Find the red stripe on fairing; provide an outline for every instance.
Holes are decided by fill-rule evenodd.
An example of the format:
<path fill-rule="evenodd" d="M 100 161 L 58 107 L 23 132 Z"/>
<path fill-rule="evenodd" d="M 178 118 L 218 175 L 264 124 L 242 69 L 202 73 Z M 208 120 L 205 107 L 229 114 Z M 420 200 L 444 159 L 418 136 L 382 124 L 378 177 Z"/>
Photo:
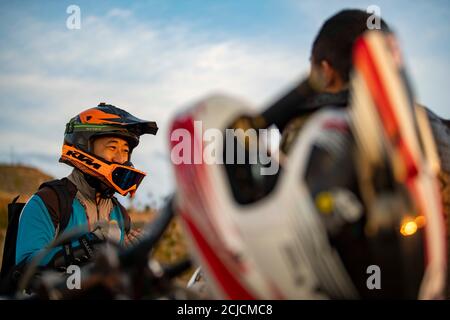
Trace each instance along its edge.
<path fill-rule="evenodd" d="M 210 208 L 208 208 L 208 203 L 214 203 L 214 195 L 205 166 L 203 162 L 202 145 L 201 147 L 203 137 L 196 137 L 194 127 L 194 119 L 191 113 L 177 118 L 176 118 L 171 127 L 170 136 L 175 129 L 184 129 L 189 132 L 191 140 L 190 139 L 191 154 L 190 163 L 182 163 L 175 165 L 175 173 L 179 184 L 179 188 L 185 196 L 184 199 L 194 206 L 197 213 L 204 216 L 203 221 L 207 226 L 208 230 L 207 232 L 214 234 L 217 238 L 219 233 L 209 217 Z M 196 158 L 202 159 L 201 163 L 195 164 L 194 159 L 196 159 L 195 152 L 199 153 Z M 170 141 L 172 148 L 180 142 Z M 193 143 L 195 139 L 197 139 L 197 143 Z"/>
<path fill-rule="evenodd" d="M 196 137 L 194 129 L 194 118 L 190 115 L 186 115 L 178 118 L 173 122 L 170 133 L 177 129 L 185 129 L 191 134 L 191 164 L 182 163 L 174 166 L 178 181 L 189 202 L 193 205 L 203 217 L 203 222 L 208 230 L 200 230 L 188 210 L 180 210 L 182 219 L 185 221 L 191 235 L 199 252 L 208 264 L 215 281 L 229 299 L 248 300 L 256 298 L 243 287 L 239 281 L 214 251 L 211 246 L 206 237 L 203 236 L 202 231 L 214 235 L 219 238 L 217 231 L 214 227 L 207 214 L 208 209 L 208 200 L 213 196 L 210 194 L 205 194 L 203 190 L 211 190 L 204 163 L 194 164 L 195 157 L 194 152 L 201 152 L 201 148 L 194 148 L 194 143 L 202 143 L 202 137 Z M 238 264 L 239 272 L 245 272 L 242 265 Z M 171 141 L 172 148 L 179 142 Z M 193 183 L 193 178 L 198 181 Z M 200 187 L 196 189 L 196 185 Z"/>
<path fill-rule="evenodd" d="M 181 213 L 181 216 L 184 220 L 201 254 L 208 264 L 209 268 L 213 275 L 217 283 L 226 295 L 228 299 L 241 300 L 253 300 L 256 298 L 242 286 L 238 279 L 232 274 L 214 251 L 190 218 L 188 214 Z"/>
<path fill-rule="evenodd" d="M 407 169 L 407 174 L 405 182 L 408 189 L 414 199 L 419 200 L 419 205 L 421 213 L 426 212 L 417 189 L 413 178 L 417 176 L 418 169 L 401 134 L 398 121 L 396 118 L 393 108 L 381 79 L 369 48 L 364 38 L 360 38 L 355 42 L 354 57 L 354 63 L 359 72 L 361 72 L 367 84 L 369 90 L 374 100 L 374 104 L 377 109 L 382 123 L 389 138 L 402 157 Z M 429 263 L 430 259 L 428 230 L 425 227 L 425 243 L 424 247 L 425 255 L 425 265 Z"/>
<path fill-rule="evenodd" d="M 206 215 L 208 202 L 208 199 L 212 197 L 211 192 L 209 194 L 205 194 L 202 190 L 211 190 L 208 178 L 206 174 L 203 162 L 199 164 L 194 163 L 195 156 L 194 152 L 201 152 L 201 148 L 195 148 L 195 139 L 198 143 L 202 143 L 202 136 L 198 142 L 199 137 L 195 137 L 194 120 L 191 114 L 177 117 L 172 124 L 170 131 L 170 137 L 176 129 L 184 129 L 188 131 L 191 139 L 190 142 L 191 154 L 190 163 L 181 163 L 174 166 L 178 184 L 179 183 L 187 201 L 191 203 L 199 212 L 201 214 Z M 217 230 L 216 230 L 208 217 L 207 217 L 202 221 L 207 224 L 207 226 L 211 232 L 217 234 Z M 177 141 L 173 141 L 169 138 L 172 148 L 180 142 Z"/>
<path fill-rule="evenodd" d="M 406 167 L 406 180 L 416 177 L 418 173 L 418 168 L 410 150 L 400 131 L 400 127 L 399 122 L 396 116 L 386 88 L 381 80 L 380 75 L 376 66 L 371 52 L 364 38 L 360 38 L 355 42 L 354 63 L 359 71 L 363 74 L 365 80 L 372 95 L 381 120 L 388 136 L 390 140 L 399 152 L 403 160 Z"/>
<path fill-rule="evenodd" d="M 401 134 L 398 120 L 397 119 L 391 102 L 387 93 L 387 89 L 382 82 L 369 47 L 364 38 L 360 38 L 355 42 L 355 47 L 353 60 L 357 68 L 362 74 L 374 99 L 375 105 L 380 115 L 380 118 L 389 138 L 400 154 L 403 161 L 406 167 L 407 171 L 405 182 L 407 188 L 413 197 L 418 203 L 420 213 L 429 216 L 425 203 L 425 199 L 417 187 L 418 166 L 414 160 L 406 142 Z M 427 266 L 430 261 L 430 231 L 428 227 L 425 227 L 425 242 L 424 246 L 425 256 L 425 262 Z M 437 219 L 442 221 L 443 216 L 438 216 Z M 445 239 L 441 240 L 445 243 Z"/>

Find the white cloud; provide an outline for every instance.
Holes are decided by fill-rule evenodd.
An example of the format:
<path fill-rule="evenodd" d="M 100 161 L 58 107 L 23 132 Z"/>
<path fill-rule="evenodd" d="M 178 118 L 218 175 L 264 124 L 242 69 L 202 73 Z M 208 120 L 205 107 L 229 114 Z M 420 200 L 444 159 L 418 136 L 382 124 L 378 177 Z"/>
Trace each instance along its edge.
<path fill-rule="evenodd" d="M 150 171 L 145 193 L 165 194 L 173 185 L 167 154 L 167 137 L 168 123 L 175 112 L 214 91 L 220 91 L 243 97 L 247 100 L 259 105 L 277 95 L 306 68 L 307 57 L 283 48 L 272 48 L 270 44 L 244 41 L 237 39 L 216 38 L 206 30 L 200 32 L 185 25 L 161 26 L 157 27 L 137 21 L 129 11 L 112 10 L 104 16 L 91 16 L 82 21 L 82 30 L 54 29 L 40 22 L 27 21 L 28 29 L 17 41 L 27 41 L 27 51 L 13 44 L 0 52 L 0 62 L 8 67 L 8 72 L 0 74 L 0 90 L 2 115 L 21 126 L 0 130 L 0 148 L 6 150 L 13 144 L 17 153 L 26 145 L 26 151 L 56 156 L 60 149 L 65 122 L 80 111 L 103 101 L 122 107 L 140 118 L 156 120 L 160 128 L 158 137 L 143 137 L 142 150 L 136 150 L 135 164 Z M 18 112 L 24 112 L 20 119 L 15 116 Z M 118 16 L 127 23 L 117 23 Z"/>
<path fill-rule="evenodd" d="M 109 11 L 108 12 L 106 16 L 109 18 L 109 17 L 120 18 L 128 18 L 132 15 L 132 11 L 130 10 L 115 8 L 114 8 Z"/>
<path fill-rule="evenodd" d="M 343 7 L 339 1 L 325 7 L 314 2 L 300 2 L 299 15 L 307 26 L 299 36 L 305 43 L 300 51 L 294 51 L 290 45 L 275 47 L 261 36 L 255 40 L 232 38 L 206 30 L 201 30 L 185 23 L 167 25 L 138 20 L 131 10 L 112 9 L 103 16 L 84 16 L 83 10 L 81 30 L 70 30 L 50 22 L 25 17 L 16 23 L 20 26 L 0 49 L 0 105 L 2 116 L 0 120 L 0 149 L 5 155 L 13 144 L 17 155 L 24 149 L 28 153 L 58 158 L 65 122 L 83 109 L 91 107 L 102 101 L 122 107 L 141 118 L 155 120 L 161 128 L 157 137 L 143 137 L 142 150 L 136 150 L 135 165 L 149 171 L 149 177 L 145 181 L 144 193 L 166 194 L 174 184 L 167 155 L 167 132 L 169 122 L 174 113 L 215 90 L 239 96 L 260 107 L 281 93 L 307 69 L 310 42 L 323 20 L 335 11 L 334 7 Z M 438 86 L 446 83 L 449 67 L 448 62 L 432 55 L 426 55 L 421 47 L 436 38 L 436 33 L 406 34 L 408 23 L 407 18 L 393 22 L 401 27 L 400 36 L 405 40 L 411 69 L 420 97 L 441 115 L 449 117 L 445 102 L 449 100 L 448 90 L 437 90 Z M 51 170 L 52 164 L 40 157 L 34 157 L 34 161 Z M 389 17 L 391 13 L 383 4 L 381 12 Z M 64 173 L 60 166 L 54 169 L 55 175 Z"/>

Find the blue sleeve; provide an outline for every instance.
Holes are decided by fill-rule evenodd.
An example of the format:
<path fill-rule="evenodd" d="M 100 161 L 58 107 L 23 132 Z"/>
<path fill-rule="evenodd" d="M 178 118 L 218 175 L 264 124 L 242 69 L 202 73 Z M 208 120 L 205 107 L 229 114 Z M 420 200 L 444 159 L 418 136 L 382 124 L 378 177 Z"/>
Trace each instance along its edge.
<path fill-rule="evenodd" d="M 121 210 L 118 206 L 115 206 L 111 216 L 111 219 L 116 220 L 118 223 L 120 230 L 121 234 L 119 244 L 122 245 L 124 244 L 125 230 L 125 224 L 123 216 Z"/>
<path fill-rule="evenodd" d="M 40 197 L 36 195 L 33 195 L 22 210 L 19 221 L 16 249 L 16 264 L 21 262 L 25 258 L 29 261 L 33 257 L 41 250 L 47 246 L 55 237 L 55 229 L 49 213 L 44 203 Z M 48 263 L 51 257 L 46 256 L 40 264 L 44 265 Z"/>

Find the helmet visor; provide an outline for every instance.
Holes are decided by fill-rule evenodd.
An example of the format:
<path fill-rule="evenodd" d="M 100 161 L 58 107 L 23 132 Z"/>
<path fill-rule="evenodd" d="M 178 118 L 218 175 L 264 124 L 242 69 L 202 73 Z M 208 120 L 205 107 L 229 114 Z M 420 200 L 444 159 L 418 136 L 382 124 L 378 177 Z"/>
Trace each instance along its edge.
<path fill-rule="evenodd" d="M 142 181 L 145 176 L 146 175 L 132 168 L 128 168 L 124 166 L 120 166 L 115 168 L 112 172 L 111 177 L 113 183 L 123 190 L 127 190 L 131 188 L 136 189 Z"/>

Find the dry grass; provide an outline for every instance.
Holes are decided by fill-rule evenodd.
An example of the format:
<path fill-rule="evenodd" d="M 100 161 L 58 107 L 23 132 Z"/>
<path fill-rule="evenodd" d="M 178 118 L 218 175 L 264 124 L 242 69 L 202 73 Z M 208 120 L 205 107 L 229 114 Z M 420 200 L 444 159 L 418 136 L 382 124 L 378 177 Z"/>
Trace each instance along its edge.
<path fill-rule="evenodd" d="M 175 217 L 166 230 L 157 244 L 153 253 L 153 257 L 162 264 L 166 264 L 169 265 L 180 261 L 188 256 L 188 249 L 181 225 L 179 219 Z M 156 210 L 138 211 L 133 211 L 135 210 L 129 212 L 133 224 L 133 228 L 142 228 L 153 220 L 157 215 Z M 192 267 L 190 270 L 181 275 L 178 279 L 182 283 L 186 284 L 194 271 Z"/>
<path fill-rule="evenodd" d="M 6 193 L 15 194 L 29 195 L 33 194 L 42 183 L 53 179 L 52 177 L 46 174 L 35 168 L 18 165 L 0 165 L 0 171 L 1 191 Z"/>
<path fill-rule="evenodd" d="M 175 217 L 160 240 L 155 249 L 154 254 L 155 259 L 164 264 L 172 264 L 185 258 L 189 256 L 186 240 L 178 217 Z M 190 268 L 190 269 L 177 278 L 182 284 L 186 284 L 192 275 L 195 270 L 194 268 Z"/>

